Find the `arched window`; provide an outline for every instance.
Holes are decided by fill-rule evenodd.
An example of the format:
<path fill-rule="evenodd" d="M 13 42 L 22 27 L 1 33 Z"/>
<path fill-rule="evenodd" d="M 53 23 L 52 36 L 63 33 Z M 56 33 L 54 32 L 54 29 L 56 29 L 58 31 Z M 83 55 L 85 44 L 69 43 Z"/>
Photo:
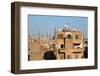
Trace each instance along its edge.
<path fill-rule="evenodd" d="M 75 35 L 75 39 L 79 39 L 79 35 Z"/>
<path fill-rule="evenodd" d="M 67 39 L 72 39 L 72 37 L 69 33 L 67 36 Z"/>

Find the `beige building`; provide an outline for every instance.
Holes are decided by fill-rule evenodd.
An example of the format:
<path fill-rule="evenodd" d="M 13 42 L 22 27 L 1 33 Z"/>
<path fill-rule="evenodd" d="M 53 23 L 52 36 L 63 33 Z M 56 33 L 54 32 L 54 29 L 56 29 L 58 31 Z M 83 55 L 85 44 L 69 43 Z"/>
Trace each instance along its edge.
<path fill-rule="evenodd" d="M 82 32 L 76 29 L 69 29 L 68 27 L 64 27 L 63 30 L 57 31 L 56 30 L 55 39 L 56 43 L 55 44 L 56 53 L 57 59 L 77 59 L 84 58 L 84 37 Z"/>
<path fill-rule="evenodd" d="M 43 55 L 45 51 L 47 51 L 51 43 L 50 41 L 52 41 L 47 37 L 40 37 L 34 38 L 30 35 L 29 34 L 28 41 L 28 60 L 43 60 Z"/>

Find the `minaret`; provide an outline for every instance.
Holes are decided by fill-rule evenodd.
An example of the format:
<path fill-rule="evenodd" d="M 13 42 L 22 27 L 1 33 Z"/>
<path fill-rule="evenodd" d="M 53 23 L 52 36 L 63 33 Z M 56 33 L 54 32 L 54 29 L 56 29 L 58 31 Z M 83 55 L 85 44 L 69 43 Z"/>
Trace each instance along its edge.
<path fill-rule="evenodd" d="M 38 31 L 38 38 L 40 38 L 40 31 Z"/>
<path fill-rule="evenodd" d="M 57 36 L 56 35 L 57 30 L 55 26 L 54 33 L 54 38 L 55 40 Z"/>
<path fill-rule="evenodd" d="M 46 37 L 48 38 L 48 30 L 46 33 Z"/>

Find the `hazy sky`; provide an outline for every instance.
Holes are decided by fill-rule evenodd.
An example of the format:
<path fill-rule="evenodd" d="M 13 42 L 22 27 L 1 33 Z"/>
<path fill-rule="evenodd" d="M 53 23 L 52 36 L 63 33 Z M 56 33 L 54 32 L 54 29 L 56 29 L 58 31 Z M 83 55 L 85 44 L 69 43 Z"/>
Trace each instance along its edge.
<path fill-rule="evenodd" d="M 39 36 L 38 35 L 38 33 L 42 34 L 40 35 L 45 34 L 46 36 L 47 32 L 51 35 L 55 34 L 54 33 L 55 26 L 57 28 L 61 28 L 62 29 L 63 28 L 65 24 L 69 26 L 68 27 L 79 29 L 80 29 L 80 31 L 84 33 L 85 37 L 88 37 L 88 18 L 86 17 L 82 17 L 68 16 L 52 16 L 38 15 L 29 15 L 28 18 L 28 28 L 29 34 L 30 34 L 35 37 Z"/>

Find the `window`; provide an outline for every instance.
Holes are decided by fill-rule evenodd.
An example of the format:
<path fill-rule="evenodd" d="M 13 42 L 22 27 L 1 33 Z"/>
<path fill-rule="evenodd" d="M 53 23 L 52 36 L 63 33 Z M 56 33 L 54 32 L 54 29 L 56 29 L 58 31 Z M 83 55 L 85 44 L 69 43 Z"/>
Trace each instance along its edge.
<path fill-rule="evenodd" d="M 57 37 L 59 39 L 63 39 L 63 34 L 58 34 Z"/>
<path fill-rule="evenodd" d="M 80 51 L 78 52 L 73 52 L 74 54 L 78 54 L 82 52 Z"/>
<path fill-rule="evenodd" d="M 28 48 L 28 51 L 30 51 L 30 48 Z"/>
<path fill-rule="evenodd" d="M 74 48 L 81 48 L 80 45 L 80 43 L 75 43 L 73 44 Z"/>
<path fill-rule="evenodd" d="M 84 54 L 84 58 L 88 58 L 88 47 L 85 47 Z"/>
<path fill-rule="evenodd" d="M 84 58 L 82 55 L 81 58 Z"/>
<path fill-rule="evenodd" d="M 65 59 L 64 54 L 61 54 L 60 57 L 61 59 Z"/>
<path fill-rule="evenodd" d="M 85 41 L 86 44 L 89 44 L 87 43 L 89 42 Z"/>
<path fill-rule="evenodd" d="M 77 55 L 75 55 L 75 59 L 78 59 L 80 57 Z"/>
<path fill-rule="evenodd" d="M 72 37 L 69 33 L 67 36 L 67 39 L 72 39 Z"/>
<path fill-rule="evenodd" d="M 65 48 L 64 47 L 63 43 L 62 45 L 61 43 L 61 49 Z"/>
<path fill-rule="evenodd" d="M 71 55 L 67 55 L 67 59 L 71 59 Z"/>
<path fill-rule="evenodd" d="M 75 39 L 79 39 L 79 35 L 75 35 Z"/>
<path fill-rule="evenodd" d="M 30 55 L 28 55 L 28 61 L 30 61 Z"/>

